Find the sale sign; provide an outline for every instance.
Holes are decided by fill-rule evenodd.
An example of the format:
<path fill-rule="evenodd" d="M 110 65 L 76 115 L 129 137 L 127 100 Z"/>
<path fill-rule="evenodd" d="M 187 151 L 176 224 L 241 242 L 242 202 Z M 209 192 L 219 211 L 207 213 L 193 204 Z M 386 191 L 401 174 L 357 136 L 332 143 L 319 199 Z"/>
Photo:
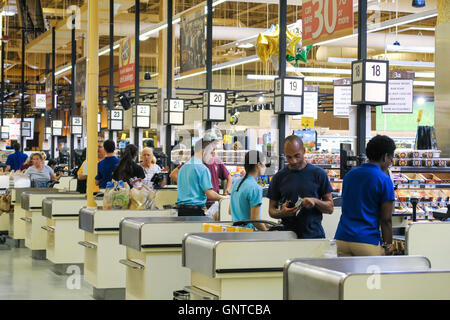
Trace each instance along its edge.
<path fill-rule="evenodd" d="M 305 46 L 332 39 L 338 38 L 353 33 L 353 0 L 303 0 L 302 11 L 302 45 Z"/>
<path fill-rule="evenodd" d="M 131 37 L 121 41 L 119 51 L 119 90 L 124 91 L 133 90 L 135 83 L 135 38 Z"/>

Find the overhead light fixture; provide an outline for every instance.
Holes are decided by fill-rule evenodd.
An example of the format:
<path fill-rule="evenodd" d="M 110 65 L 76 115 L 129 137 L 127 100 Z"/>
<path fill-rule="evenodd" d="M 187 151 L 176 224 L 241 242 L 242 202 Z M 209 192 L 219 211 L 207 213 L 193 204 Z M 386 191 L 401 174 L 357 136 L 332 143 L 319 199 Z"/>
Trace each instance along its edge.
<path fill-rule="evenodd" d="M 107 105 L 105 104 L 107 104 L 107 100 L 105 98 L 103 101 L 103 104 Z"/>
<path fill-rule="evenodd" d="M 419 97 L 417 100 L 417 104 L 419 105 L 423 105 L 425 102 L 425 98 L 423 97 Z"/>
<path fill-rule="evenodd" d="M 435 73 L 431 72 L 415 72 L 415 78 L 435 78 Z"/>
<path fill-rule="evenodd" d="M 258 100 L 258 104 L 259 102 L 261 104 L 265 102 L 265 100 L 264 96 L 259 96 Z"/>
<path fill-rule="evenodd" d="M 392 44 L 395 46 L 400 46 L 399 40 L 398 42 L 397 40 Z"/>
<path fill-rule="evenodd" d="M 413 82 L 414 86 L 428 86 L 433 87 L 435 86 L 435 82 L 433 81 L 415 81 Z"/>
<path fill-rule="evenodd" d="M 287 67 L 286 70 L 288 72 L 312 73 L 316 73 L 335 74 L 351 74 L 351 69 L 343 69 L 323 68 L 309 68 L 305 67 L 299 68 L 291 67 Z"/>
<path fill-rule="evenodd" d="M 108 46 L 108 48 L 101 50 L 98 55 L 101 56 L 106 54 L 110 52 L 110 48 Z M 120 44 L 117 44 L 113 46 L 113 49 L 116 50 L 120 47 Z"/>
<path fill-rule="evenodd" d="M 239 48 L 246 49 L 254 47 L 254 45 L 252 43 L 248 42 L 246 43 L 242 43 L 236 46 Z"/>
<path fill-rule="evenodd" d="M 423 31 L 435 31 L 435 27 L 409 27 L 404 29 L 403 29 L 399 31 L 398 32 L 398 33 L 412 30 Z"/>
<path fill-rule="evenodd" d="M 144 76 L 144 80 L 151 80 L 151 76 L 150 72 L 146 72 Z"/>
<path fill-rule="evenodd" d="M 63 68 L 55 72 L 55 76 L 58 76 L 63 74 L 71 70 L 72 68 L 71 64 L 70 66 L 63 67 Z"/>
<path fill-rule="evenodd" d="M 277 78 L 278 78 L 278 76 L 272 75 L 247 75 L 247 79 L 252 80 L 273 80 Z"/>
<path fill-rule="evenodd" d="M 426 3 L 426 1 L 424 0 L 413 0 L 412 3 L 412 7 L 417 8 L 421 8 L 425 7 Z"/>
<path fill-rule="evenodd" d="M 394 45 L 387 45 L 386 47 L 387 51 L 402 52 L 421 53 L 435 53 L 435 49 L 434 47 L 416 46 L 401 46 L 400 44 L 396 45 L 395 46 L 395 42 Z"/>
<path fill-rule="evenodd" d="M 434 62 L 412 61 L 389 60 L 390 67 L 391 66 L 395 66 L 416 67 L 433 68 L 435 67 L 435 63 Z M 327 62 L 334 63 L 341 63 L 350 64 L 353 62 L 351 61 L 355 61 L 358 59 L 350 58 L 329 57 Z"/>
<path fill-rule="evenodd" d="M 339 77 L 329 77 L 311 76 L 305 76 L 304 79 L 305 82 L 332 82 L 335 80 L 339 79 Z M 258 80 L 263 80 L 272 81 L 277 78 L 279 77 L 277 76 L 263 75 L 247 75 L 247 79 Z"/>

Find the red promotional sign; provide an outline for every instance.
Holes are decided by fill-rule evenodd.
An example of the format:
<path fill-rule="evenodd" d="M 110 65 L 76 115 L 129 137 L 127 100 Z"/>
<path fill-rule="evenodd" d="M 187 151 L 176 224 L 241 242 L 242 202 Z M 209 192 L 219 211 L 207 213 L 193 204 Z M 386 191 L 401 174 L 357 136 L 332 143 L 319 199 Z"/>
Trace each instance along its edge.
<path fill-rule="evenodd" d="M 135 83 L 135 41 L 134 37 L 132 38 L 128 38 L 122 41 L 119 50 L 119 91 L 126 91 L 134 89 Z"/>
<path fill-rule="evenodd" d="M 351 34 L 353 33 L 353 0 L 303 0 L 302 11 L 302 44 L 305 46 Z"/>

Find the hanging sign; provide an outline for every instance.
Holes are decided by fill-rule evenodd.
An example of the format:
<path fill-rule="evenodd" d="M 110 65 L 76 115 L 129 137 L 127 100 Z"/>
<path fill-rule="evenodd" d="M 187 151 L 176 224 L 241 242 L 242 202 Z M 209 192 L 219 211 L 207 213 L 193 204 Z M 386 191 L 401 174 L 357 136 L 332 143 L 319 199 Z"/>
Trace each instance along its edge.
<path fill-rule="evenodd" d="M 333 117 L 348 117 L 350 113 L 351 99 L 351 82 L 350 78 L 346 78 L 333 81 L 334 88 L 333 93 Z"/>
<path fill-rule="evenodd" d="M 122 131 L 123 129 L 123 113 L 124 111 L 120 109 L 111 109 L 113 110 L 109 110 L 109 126 L 111 131 Z"/>
<path fill-rule="evenodd" d="M 146 128 L 146 129 L 150 128 L 151 110 L 150 105 L 140 104 L 134 108 L 134 127 L 137 128 Z"/>
<path fill-rule="evenodd" d="M 62 136 L 63 122 L 62 120 L 53 120 L 52 123 L 52 135 L 55 136 Z"/>
<path fill-rule="evenodd" d="M 389 103 L 382 106 L 382 113 L 413 113 L 413 89 L 414 73 L 405 71 L 393 71 L 389 73 Z"/>
<path fill-rule="evenodd" d="M 1 139 L 3 140 L 5 140 L 9 139 L 9 134 L 10 130 L 9 126 L 2 126 L 0 127 Z"/>
<path fill-rule="evenodd" d="M 34 99 L 31 99 L 31 107 L 35 109 L 46 109 L 46 94 L 35 94 Z"/>
<path fill-rule="evenodd" d="M 184 125 L 184 100 L 178 99 L 171 99 L 167 100 L 167 98 L 164 103 L 164 124 L 167 125 Z"/>
<path fill-rule="evenodd" d="M 45 82 L 45 86 L 46 102 L 46 109 L 48 110 L 52 110 L 52 76 L 51 74 L 47 74 Z"/>
<path fill-rule="evenodd" d="M 361 59 L 363 60 L 352 61 L 352 96 L 351 101 L 353 105 L 384 105 L 388 104 L 389 74 L 389 61 L 377 60 Z"/>
<path fill-rule="evenodd" d="M 32 123 L 29 121 L 25 121 L 21 122 L 21 136 L 24 137 L 28 138 L 32 136 L 31 132 L 32 130 Z"/>
<path fill-rule="evenodd" d="M 81 101 L 85 100 L 86 84 L 87 66 L 87 60 L 86 58 L 82 58 L 76 63 L 75 68 L 75 101 L 76 103 L 80 103 Z"/>
<path fill-rule="evenodd" d="M 71 134 L 76 135 L 82 135 L 83 131 L 83 118 L 79 116 L 73 116 L 71 119 Z"/>
<path fill-rule="evenodd" d="M 302 45 L 305 46 L 332 39 L 338 38 L 347 35 L 353 34 L 353 0 L 303 0 L 302 5 Z"/>
<path fill-rule="evenodd" d="M 303 116 L 301 122 L 301 126 L 307 128 L 314 128 L 314 118 L 312 117 L 307 117 Z"/>
<path fill-rule="evenodd" d="M 301 120 L 303 116 L 304 117 L 313 117 L 315 121 L 316 120 L 318 119 L 318 107 L 319 97 L 318 93 L 319 89 L 319 86 L 305 85 L 304 88 L 305 92 L 304 93 L 304 106 L 303 115 L 297 115 L 292 117 L 293 120 Z"/>
<path fill-rule="evenodd" d="M 180 29 L 180 75 L 183 76 L 205 70 L 206 62 L 206 45 L 205 41 L 206 37 L 205 32 L 206 28 L 205 23 L 204 7 L 200 6 L 199 8 L 190 10 L 181 16 Z"/>
<path fill-rule="evenodd" d="M 304 110 L 303 106 L 304 104 L 304 78 L 294 77 L 275 78 L 275 82 L 274 86 L 275 90 L 274 101 L 275 101 L 274 112 L 275 114 L 298 115 L 302 115 Z"/>
<path fill-rule="evenodd" d="M 135 37 L 130 37 L 125 39 L 120 42 L 119 53 L 119 91 L 127 91 L 135 89 Z"/>
<path fill-rule="evenodd" d="M 209 92 L 203 92 L 203 120 L 207 121 L 211 121 L 220 122 L 226 121 L 226 116 L 227 96 L 225 91 L 213 91 Z"/>

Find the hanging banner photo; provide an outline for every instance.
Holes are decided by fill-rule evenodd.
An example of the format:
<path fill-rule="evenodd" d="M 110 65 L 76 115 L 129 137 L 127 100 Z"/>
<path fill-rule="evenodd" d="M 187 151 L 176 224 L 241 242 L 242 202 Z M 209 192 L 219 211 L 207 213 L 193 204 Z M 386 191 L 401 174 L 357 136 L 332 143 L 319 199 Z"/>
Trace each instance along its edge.
<path fill-rule="evenodd" d="M 305 46 L 353 34 L 353 0 L 303 0 L 302 11 L 302 29 L 303 45 Z"/>
<path fill-rule="evenodd" d="M 52 110 L 52 76 L 51 74 L 47 74 L 45 82 L 45 86 L 46 102 L 46 109 L 48 110 Z"/>
<path fill-rule="evenodd" d="M 119 91 L 126 91 L 133 90 L 135 86 L 135 37 L 131 37 L 121 41 L 119 49 Z"/>
<path fill-rule="evenodd" d="M 180 31 L 180 51 L 181 57 L 180 72 L 180 76 L 183 76 L 205 70 L 206 64 L 205 17 L 204 12 L 204 7 L 190 11 L 181 16 Z"/>
<path fill-rule="evenodd" d="M 80 103 L 81 101 L 85 100 L 86 84 L 87 65 L 86 58 L 83 58 L 78 61 L 75 66 L 75 73 L 76 77 L 75 88 L 75 99 L 76 103 Z"/>

